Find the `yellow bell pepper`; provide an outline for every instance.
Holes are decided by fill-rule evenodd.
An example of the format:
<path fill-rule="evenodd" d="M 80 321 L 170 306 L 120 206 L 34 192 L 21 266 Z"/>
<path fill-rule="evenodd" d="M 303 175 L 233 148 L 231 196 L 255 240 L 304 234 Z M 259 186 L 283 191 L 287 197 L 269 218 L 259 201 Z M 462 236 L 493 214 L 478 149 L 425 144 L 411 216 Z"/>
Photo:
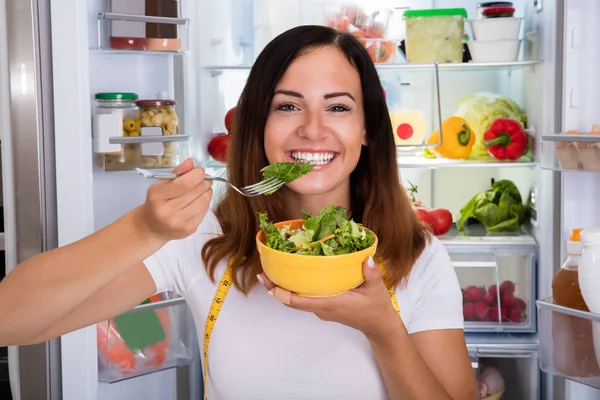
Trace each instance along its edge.
<path fill-rule="evenodd" d="M 442 126 L 442 132 L 443 138 L 442 145 L 432 148 L 439 156 L 450 159 L 466 159 L 470 154 L 476 139 L 476 137 L 468 123 L 462 118 L 454 116 L 443 121 Z M 427 143 L 433 145 L 440 142 L 440 133 L 438 129 L 428 138 Z"/>

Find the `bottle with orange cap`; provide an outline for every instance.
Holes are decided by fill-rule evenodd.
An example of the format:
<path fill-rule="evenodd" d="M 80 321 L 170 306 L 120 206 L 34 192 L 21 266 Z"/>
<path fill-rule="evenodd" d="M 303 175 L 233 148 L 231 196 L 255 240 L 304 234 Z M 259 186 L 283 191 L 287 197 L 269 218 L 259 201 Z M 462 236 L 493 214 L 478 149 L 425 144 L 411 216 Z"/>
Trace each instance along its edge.
<path fill-rule="evenodd" d="M 553 313 L 552 318 L 553 358 L 554 366 L 557 371 L 563 374 L 574 377 L 589 377 L 600 376 L 600 369 L 595 354 L 592 325 L 590 321 L 560 313 Z M 582 246 L 580 235 L 581 229 L 573 229 L 567 244 L 567 258 L 553 278 L 552 285 L 553 302 L 558 305 L 583 311 L 589 311 L 581 292 L 578 277 Z"/>

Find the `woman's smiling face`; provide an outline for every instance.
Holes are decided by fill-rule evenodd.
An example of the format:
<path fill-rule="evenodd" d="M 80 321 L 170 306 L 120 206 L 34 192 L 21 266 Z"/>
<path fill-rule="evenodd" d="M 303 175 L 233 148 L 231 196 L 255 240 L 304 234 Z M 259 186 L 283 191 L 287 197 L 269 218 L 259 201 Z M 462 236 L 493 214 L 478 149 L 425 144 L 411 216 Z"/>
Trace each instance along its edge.
<path fill-rule="evenodd" d="M 265 129 L 264 143 L 266 155 L 269 163 L 289 161 L 303 161 L 315 164 L 312 172 L 288 185 L 291 190 L 299 194 L 307 195 L 328 193 L 348 182 L 350 175 L 358 163 L 362 147 L 366 142 L 361 84 L 358 72 L 341 52 L 333 47 L 328 46 L 307 51 L 293 61 L 276 87 Z"/>

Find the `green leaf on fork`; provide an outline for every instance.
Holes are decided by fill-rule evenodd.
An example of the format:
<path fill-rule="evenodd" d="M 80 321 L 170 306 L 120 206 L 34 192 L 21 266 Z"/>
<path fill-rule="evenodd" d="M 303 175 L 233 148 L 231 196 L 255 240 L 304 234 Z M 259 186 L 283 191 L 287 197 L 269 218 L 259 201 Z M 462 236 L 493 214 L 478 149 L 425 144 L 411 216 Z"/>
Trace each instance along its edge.
<path fill-rule="evenodd" d="M 261 171 L 263 175 L 263 179 L 274 178 L 279 179 L 287 183 L 289 183 L 307 174 L 312 171 L 314 165 L 310 163 L 302 162 L 297 163 L 293 162 L 279 162 L 277 163 L 273 163 L 263 168 Z"/>

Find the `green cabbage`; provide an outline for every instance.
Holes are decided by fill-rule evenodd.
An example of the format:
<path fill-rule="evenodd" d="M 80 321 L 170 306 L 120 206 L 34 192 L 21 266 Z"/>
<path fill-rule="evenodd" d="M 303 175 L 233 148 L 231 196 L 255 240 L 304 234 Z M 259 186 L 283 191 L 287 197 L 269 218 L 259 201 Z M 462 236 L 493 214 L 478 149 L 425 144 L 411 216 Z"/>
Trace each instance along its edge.
<path fill-rule="evenodd" d="M 476 140 L 469 158 L 474 159 L 485 159 L 490 157 L 483 143 L 483 138 L 485 133 L 496 119 L 501 118 L 512 119 L 521 123 L 524 129 L 527 128 L 527 116 L 524 110 L 515 102 L 509 98 L 488 92 L 480 92 L 466 97 L 459 102 L 459 107 L 455 115 L 466 120 L 476 135 Z"/>

